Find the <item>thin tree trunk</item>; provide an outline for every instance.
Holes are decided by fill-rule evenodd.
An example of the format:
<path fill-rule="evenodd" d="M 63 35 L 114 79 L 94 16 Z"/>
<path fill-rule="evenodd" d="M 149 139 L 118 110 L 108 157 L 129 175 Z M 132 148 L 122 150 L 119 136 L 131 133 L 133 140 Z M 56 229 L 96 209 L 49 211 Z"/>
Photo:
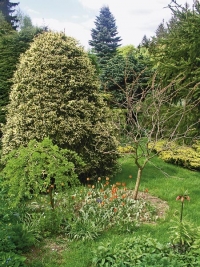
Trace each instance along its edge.
<path fill-rule="evenodd" d="M 142 173 L 142 168 L 138 168 L 137 177 L 137 178 L 134 191 L 134 196 L 133 197 L 135 201 L 137 198 L 138 193 L 141 179 Z"/>

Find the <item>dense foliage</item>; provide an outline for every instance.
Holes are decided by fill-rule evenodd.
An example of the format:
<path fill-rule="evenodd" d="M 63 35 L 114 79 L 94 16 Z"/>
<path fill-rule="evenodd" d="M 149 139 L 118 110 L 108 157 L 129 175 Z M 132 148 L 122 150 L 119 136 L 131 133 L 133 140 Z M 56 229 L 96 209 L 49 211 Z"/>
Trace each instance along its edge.
<path fill-rule="evenodd" d="M 117 28 L 114 17 L 110 11 L 109 7 L 105 6 L 103 6 L 100 10 L 100 15 L 96 17 L 95 24 L 96 28 L 93 28 L 91 32 L 92 40 L 89 41 L 90 47 L 91 45 L 98 58 L 98 61 L 101 67 L 105 66 L 107 61 L 111 58 L 116 54 L 117 47 L 121 46 L 120 45 L 119 43 L 121 40 L 121 38 L 117 36 L 118 32 L 117 33 Z"/>
<path fill-rule="evenodd" d="M 142 89 L 147 87 L 152 71 L 150 65 L 150 60 L 148 56 L 144 55 L 138 50 L 129 50 L 132 48 L 127 47 L 127 52 L 124 46 L 124 50 L 120 50 L 120 52 L 107 62 L 107 64 L 102 71 L 100 76 L 102 88 L 105 92 L 111 94 L 111 99 L 112 105 L 119 107 L 126 107 L 127 102 L 129 98 L 137 98 L 141 93 Z"/>
<path fill-rule="evenodd" d="M 4 179 L 3 186 L 8 189 L 8 195 L 10 199 L 10 204 L 15 206 L 25 199 L 31 199 L 38 196 L 41 193 L 51 192 L 51 190 L 55 187 L 59 190 L 74 186 L 79 184 L 78 175 L 82 170 L 84 164 L 78 155 L 74 152 L 64 149 L 60 149 L 56 146 L 52 144 L 52 141 L 46 138 L 40 143 L 34 140 L 30 141 L 27 147 L 21 146 L 18 150 L 13 150 L 2 159 L 5 166 L 2 173 Z M 55 206 L 51 203 L 53 208 Z"/>
<path fill-rule="evenodd" d="M 189 267 L 187 266 L 195 267 L 199 266 L 199 259 L 200 255 L 198 249 L 194 248 L 184 254 L 180 254 L 173 250 L 170 243 L 166 244 L 162 244 L 155 239 L 148 236 L 141 236 L 139 237 L 130 237 L 125 239 L 119 243 L 115 244 L 115 245 L 110 242 L 101 245 L 94 251 L 93 264 L 92 266 L 98 267 L 103 266 L 113 266 L 117 267 L 121 266 L 125 267 L 134 266 L 142 267 L 145 266 L 152 267 L 156 266 L 163 267 L 167 266 L 170 267 Z"/>
<path fill-rule="evenodd" d="M 194 9 L 192 11 L 187 5 L 183 7 L 172 0 L 173 4 L 169 6 L 173 14 L 173 18 L 169 21 L 167 29 L 163 29 L 163 23 L 162 25 L 162 29 L 163 30 L 159 29 L 159 33 L 157 37 L 152 40 L 150 47 L 150 51 L 154 59 L 155 64 L 157 64 L 159 73 L 162 76 L 163 82 L 166 85 L 167 84 L 178 76 L 183 80 L 184 87 L 179 93 L 178 97 L 184 98 L 188 91 L 192 86 L 196 85 L 196 90 L 193 97 L 195 99 L 199 98 L 200 94 L 199 79 L 199 49 L 198 49 L 200 42 L 199 33 L 200 11 L 200 5 L 198 1 L 195 1 Z M 176 89 L 176 86 L 173 87 Z"/>
<path fill-rule="evenodd" d="M 154 151 L 160 155 L 158 156 L 164 160 L 164 161 L 190 169 L 195 170 L 200 170 L 200 142 L 196 142 L 191 146 L 177 144 L 176 142 L 168 143 L 167 148 L 163 149 L 164 148 L 166 143 L 167 143 L 167 140 L 159 140 L 154 147 Z"/>
<path fill-rule="evenodd" d="M 29 18 L 29 24 L 24 25 L 24 18 L 27 22 L 28 17 L 24 17 L 20 22 L 23 26 L 19 32 L 13 31 L 11 27 L 0 15 L 0 59 L 1 57 L 0 64 L 0 89 L 1 93 L 0 104 L 0 123 L 5 123 L 6 119 L 6 107 L 9 101 L 9 96 L 12 84 L 12 80 L 11 79 L 16 69 L 16 65 L 18 64 L 19 60 L 20 54 L 25 52 L 29 48 L 30 43 L 33 39 L 33 37 L 42 31 L 41 29 L 33 26 Z"/>
<path fill-rule="evenodd" d="M 4 154 L 21 145 L 27 145 L 30 140 L 34 139 L 41 141 L 48 135 L 60 148 L 67 148 L 77 152 L 83 159 L 86 164 L 85 176 L 110 175 L 116 165 L 116 139 L 114 136 L 114 126 L 110 119 L 110 112 L 106 105 L 98 93 L 98 83 L 93 66 L 83 48 L 78 46 L 78 41 L 61 33 L 47 32 L 38 36 L 31 45 L 30 49 L 22 56 L 13 80 L 14 84 L 10 96 L 10 103 L 8 106 L 7 122 L 3 130 L 3 136 L 2 141 Z"/>

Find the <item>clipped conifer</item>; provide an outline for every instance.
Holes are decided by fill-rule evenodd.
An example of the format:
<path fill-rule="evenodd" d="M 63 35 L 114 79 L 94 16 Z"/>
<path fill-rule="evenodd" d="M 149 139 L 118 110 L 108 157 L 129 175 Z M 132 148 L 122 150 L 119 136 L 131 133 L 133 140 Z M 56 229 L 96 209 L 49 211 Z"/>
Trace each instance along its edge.
<path fill-rule="evenodd" d="M 74 38 L 66 36 L 62 33 L 46 32 L 36 37 L 28 50 L 22 55 L 13 79 L 13 85 L 10 96 L 10 102 L 8 106 L 7 122 L 3 130 L 3 136 L 2 140 L 3 154 L 6 154 L 13 149 L 20 147 L 22 145 L 26 146 L 30 140 L 42 141 L 45 137 L 49 137 L 58 147 L 72 150 L 78 153 L 83 159 L 86 164 L 82 174 L 83 177 L 90 176 L 110 175 L 116 166 L 117 153 L 116 152 L 116 139 L 114 136 L 114 127 L 110 119 L 110 111 L 101 97 L 98 92 L 99 85 L 96 77 L 95 70 L 87 54 Z"/>

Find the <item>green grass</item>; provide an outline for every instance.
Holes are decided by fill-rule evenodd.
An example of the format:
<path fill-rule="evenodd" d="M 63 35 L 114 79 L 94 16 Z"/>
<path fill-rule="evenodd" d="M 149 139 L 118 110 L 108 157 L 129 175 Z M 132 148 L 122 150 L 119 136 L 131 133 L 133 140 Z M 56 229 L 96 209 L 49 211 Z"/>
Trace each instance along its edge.
<path fill-rule="evenodd" d="M 176 197 L 188 190 L 188 194 L 191 199 L 189 202 L 185 200 L 184 205 L 183 220 L 188 220 L 200 227 L 200 211 L 199 206 L 200 202 L 199 198 L 200 188 L 200 172 L 191 171 L 180 167 L 165 163 L 158 158 L 154 158 L 150 164 L 149 162 L 143 172 L 141 181 L 140 190 L 141 192 L 147 188 L 149 193 L 166 201 L 170 207 L 164 219 L 158 220 L 157 224 L 145 224 L 138 228 L 136 228 L 130 233 L 117 232 L 114 228 L 106 232 L 94 241 L 90 242 L 74 241 L 72 242 L 66 241 L 66 246 L 62 253 L 62 259 L 52 265 L 51 266 L 48 260 L 48 250 L 44 256 L 46 259 L 42 266 L 77 267 L 91 267 L 92 250 L 101 244 L 109 241 L 115 243 L 121 242 L 121 240 L 128 236 L 135 235 L 149 234 L 153 237 L 158 239 L 161 242 L 169 242 L 169 229 L 172 224 L 171 220 L 174 218 L 174 214 L 180 216 L 180 209 L 181 205 L 180 201 L 176 201 Z M 121 168 L 121 172 L 111 179 L 111 183 L 120 182 L 126 182 L 128 189 L 134 189 L 137 173 L 137 169 L 132 158 L 130 157 L 120 158 Z M 132 178 L 128 177 L 132 174 Z"/>
<path fill-rule="evenodd" d="M 168 202 L 170 208 L 169 212 L 170 216 L 180 211 L 180 202 L 175 200 L 177 196 L 183 194 L 187 190 L 191 200 L 190 202 L 185 201 L 184 217 L 191 220 L 194 224 L 200 225 L 200 210 L 198 207 L 199 203 L 200 183 L 200 172 L 195 171 L 191 171 L 171 164 L 167 164 L 158 158 L 154 158 L 152 162 L 148 163 L 146 167 L 143 172 L 141 181 L 140 190 L 142 191 L 147 188 L 148 188 L 149 193 L 162 199 Z M 122 169 L 121 174 L 119 172 L 113 180 L 113 182 L 121 180 L 126 179 L 128 187 L 134 189 L 135 182 L 137 173 L 137 169 L 133 163 L 133 159 L 129 157 L 130 158 L 121 159 Z M 133 178 L 131 180 L 127 177 L 132 174 Z"/>

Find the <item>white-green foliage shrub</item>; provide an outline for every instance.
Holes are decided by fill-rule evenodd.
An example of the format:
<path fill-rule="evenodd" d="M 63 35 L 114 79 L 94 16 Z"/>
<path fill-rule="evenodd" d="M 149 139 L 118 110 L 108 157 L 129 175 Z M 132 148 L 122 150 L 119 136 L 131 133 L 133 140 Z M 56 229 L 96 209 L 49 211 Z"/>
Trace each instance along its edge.
<path fill-rule="evenodd" d="M 74 38 L 69 37 L 61 33 L 46 32 L 36 37 L 28 50 L 22 55 L 13 79 L 13 86 L 10 95 L 10 102 L 7 108 L 7 122 L 3 130 L 3 136 L 2 140 L 3 154 L 6 154 L 13 149 L 17 148 L 21 145 L 27 146 L 29 141 L 35 139 L 41 142 L 45 137 L 49 137 L 53 142 L 61 148 L 66 148 L 75 151 L 82 157 L 86 164 L 85 173 L 85 177 L 99 175 L 108 175 L 112 172 L 116 165 L 117 154 L 116 149 L 115 127 L 110 118 L 110 111 L 98 92 L 98 82 L 94 68 L 87 54 Z"/>

